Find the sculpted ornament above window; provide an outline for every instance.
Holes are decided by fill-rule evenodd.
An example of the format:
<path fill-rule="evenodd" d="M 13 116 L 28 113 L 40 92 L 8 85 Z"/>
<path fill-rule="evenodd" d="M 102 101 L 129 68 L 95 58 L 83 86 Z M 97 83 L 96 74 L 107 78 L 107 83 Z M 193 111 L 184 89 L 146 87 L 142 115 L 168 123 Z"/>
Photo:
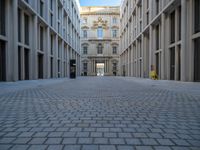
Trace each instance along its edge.
<path fill-rule="evenodd" d="M 108 28 L 108 21 L 107 20 L 103 20 L 100 16 L 97 21 L 93 21 L 93 24 L 92 29 L 97 29 L 100 25 L 102 28 L 107 30 Z"/>

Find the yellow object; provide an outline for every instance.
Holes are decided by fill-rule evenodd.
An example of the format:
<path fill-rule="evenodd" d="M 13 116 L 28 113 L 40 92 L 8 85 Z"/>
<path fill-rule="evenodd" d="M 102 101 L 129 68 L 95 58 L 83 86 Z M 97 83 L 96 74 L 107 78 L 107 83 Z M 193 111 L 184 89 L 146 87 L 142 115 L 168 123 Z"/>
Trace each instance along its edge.
<path fill-rule="evenodd" d="M 156 71 L 151 71 L 150 74 L 151 79 L 155 80 L 159 79 L 158 78 Z"/>

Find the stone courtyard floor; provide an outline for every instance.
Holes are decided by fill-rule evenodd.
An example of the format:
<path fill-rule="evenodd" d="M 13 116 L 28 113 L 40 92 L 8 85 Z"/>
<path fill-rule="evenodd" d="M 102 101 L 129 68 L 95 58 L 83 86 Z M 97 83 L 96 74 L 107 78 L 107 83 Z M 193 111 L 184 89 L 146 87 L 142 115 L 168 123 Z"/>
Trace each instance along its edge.
<path fill-rule="evenodd" d="M 200 150 L 200 83 L 187 83 L 171 81 L 154 81 L 147 79 L 142 79 L 123 77 L 81 77 L 74 80 L 66 79 L 39 80 L 31 81 L 21 81 L 13 83 L 0 83 L 0 150 L 94 150 Z"/>

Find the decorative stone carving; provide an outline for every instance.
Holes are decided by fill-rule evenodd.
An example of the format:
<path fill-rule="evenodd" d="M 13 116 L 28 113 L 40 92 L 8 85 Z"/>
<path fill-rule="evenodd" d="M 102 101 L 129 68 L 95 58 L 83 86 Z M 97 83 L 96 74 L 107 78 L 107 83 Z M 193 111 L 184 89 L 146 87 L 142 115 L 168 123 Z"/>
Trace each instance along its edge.
<path fill-rule="evenodd" d="M 100 26 L 104 29 L 106 30 L 109 29 L 108 25 L 108 21 L 107 20 L 103 20 L 102 17 L 99 17 L 97 21 L 93 21 L 93 24 L 92 29 L 95 30 L 96 29 Z"/>

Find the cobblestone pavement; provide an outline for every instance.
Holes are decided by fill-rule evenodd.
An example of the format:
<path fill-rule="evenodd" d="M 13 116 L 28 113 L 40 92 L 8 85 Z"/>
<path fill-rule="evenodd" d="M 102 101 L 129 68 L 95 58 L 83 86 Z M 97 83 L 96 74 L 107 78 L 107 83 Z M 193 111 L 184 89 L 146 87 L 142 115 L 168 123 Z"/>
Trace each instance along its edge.
<path fill-rule="evenodd" d="M 154 81 L 146 79 L 127 78 L 119 77 L 82 77 L 75 80 L 66 79 L 52 80 L 27 81 L 12 83 L 0 83 L 0 150 L 94 150 L 200 150 L 200 83 L 187 83 L 167 81 Z"/>

